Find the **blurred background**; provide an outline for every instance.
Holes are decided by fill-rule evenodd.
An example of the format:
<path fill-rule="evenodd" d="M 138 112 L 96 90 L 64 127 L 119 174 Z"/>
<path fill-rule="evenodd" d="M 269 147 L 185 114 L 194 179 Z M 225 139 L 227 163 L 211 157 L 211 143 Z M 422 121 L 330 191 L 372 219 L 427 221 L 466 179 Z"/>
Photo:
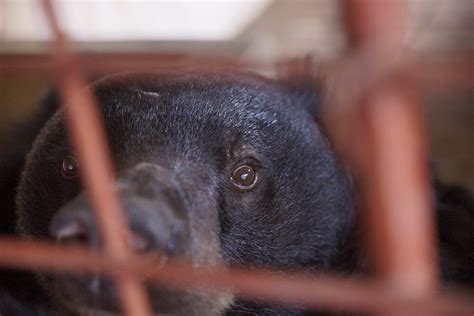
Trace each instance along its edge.
<path fill-rule="evenodd" d="M 105 61 L 120 57 L 151 70 L 159 62 L 175 61 L 190 56 L 226 63 L 245 62 L 263 74 L 272 75 L 272 65 L 282 60 L 310 56 L 322 68 L 335 62 L 348 52 L 340 1 L 330 0 L 186 0 L 56 0 L 57 13 L 64 28 L 74 41 L 74 49 L 90 59 L 103 57 Z M 416 54 L 416 60 L 428 66 L 420 67 L 421 75 L 430 84 L 420 85 L 420 95 L 425 111 L 433 160 L 442 179 L 474 188 L 474 0 L 410 0 L 407 21 L 409 27 L 405 39 L 408 49 Z M 0 0 L 0 142 L 6 138 L 8 129 L 22 117 L 33 111 L 47 88 L 55 83 L 48 66 L 51 49 L 51 36 L 38 0 Z M 44 67 L 27 68 L 32 61 L 39 61 Z M 460 77 L 473 79 L 460 83 L 455 80 Z"/>

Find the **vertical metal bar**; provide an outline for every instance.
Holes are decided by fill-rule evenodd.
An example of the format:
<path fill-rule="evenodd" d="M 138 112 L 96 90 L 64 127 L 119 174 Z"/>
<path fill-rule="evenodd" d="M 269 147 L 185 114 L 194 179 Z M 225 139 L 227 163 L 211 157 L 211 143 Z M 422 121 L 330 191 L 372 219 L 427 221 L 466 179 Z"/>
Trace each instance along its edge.
<path fill-rule="evenodd" d="M 367 225 L 370 230 L 369 243 L 375 270 L 397 287 L 411 294 L 428 294 L 436 287 L 436 266 L 434 230 L 433 218 L 427 166 L 427 154 L 419 111 L 409 91 L 403 92 L 403 87 L 392 84 L 381 88 L 370 96 L 367 105 L 366 121 L 370 146 L 369 152 L 372 157 L 371 164 L 367 166 L 364 187 L 367 197 Z"/>
<path fill-rule="evenodd" d="M 103 246 L 105 254 L 116 260 L 124 260 L 131 255 L 128 250 L 125 241 L 128 230 L 114 186 L 114 176 L 105 133 L 99 112 L 92 95 L 88 90 L 84 89 L 86 82 L 81 76 L 75 59 L 68 49 L 68 40 L 59 25 L 52 4 L 50 0 L 43 0 L 44 9 L 55 38 L 56 60 L 58 68 L 60 91 L 73 144 L 75 145 L 81 163 L 82 179 L 92 204 L 103 239 Z M 123 310 L 126 315 L 151 315 L 145 289 L 139 280 L 131 276 L 119 274 L 116 278 L 116 282 Z"/>
<path fill-rule="evenodd" d="M 368 152 L 363 165 L 363 188 L 367 199 L 365 218 L 368 231 L 367 236 L 370 258 L 375 271 L 391 285 L 403 293 L 414 295 L 427 295 L 436 287 L 437 277 L 433 218 L 429 180 L 427 169 L 427 152 L 421 117 L 409 78 L 404 73 L 400 76 L 393 76 L 376 87 L 376 91 L 371 92 L 362 105 L 365 134 L 361 136 L 366 138 Z M 361 48 L 379 52 L 377 61 L 389 60 L 392 47 L 400 48 L 403 35 L 406 2 L 394 0 L 353 0 L 345 1 L 351 42 L 355 48 Z"/>

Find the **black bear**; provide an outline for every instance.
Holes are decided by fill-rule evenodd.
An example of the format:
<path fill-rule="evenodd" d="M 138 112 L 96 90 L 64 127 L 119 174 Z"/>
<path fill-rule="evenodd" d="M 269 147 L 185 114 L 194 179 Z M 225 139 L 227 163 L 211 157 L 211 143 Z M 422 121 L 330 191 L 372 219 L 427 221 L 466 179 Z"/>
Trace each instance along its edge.
<path fill-rule="evenodd" d="M 364 270 L 363 255 L 357 246 L 356 207 L 351 178 L 338 161 L 316 119 L 319 96 L 312 84 L 291 85 L 236 71 L 170 71 L 157 74 L 119 75 L 100 80 L 91 85 L 103 115 L 118 178 L 116 183 L 134 238 L 131 248 L 139 253 L 156 250 L 191 261 L 194 265 L 240 264 L 286 270 L 358 272 Z M 2 232 L 30 238 L 42 238 L 99 247 L 101 243 L 89 205 L 77 175 L 80 168 L 67 135 L 62 110 L 58 108 L 55 96 L 50 94 L 40 114 L 20 128 L 10 143 L 4 146 L 0 163 Z M 116 313 L 118 305 L 115 291 L 108 281 L 98 276 L 79 277 L 21 273 L 6 270 L 1 274 L 0 295 L 0 315 L 75 315 L 79 314 L 108 315 Z M 467 284 L 474 284 L 474 202 L 466 191 L 438 184 L 439 234 L 444 279 Z M 206 294 L 195 291 L 174 291 L 151 284 L 149 291 L 153 308 L 161 313 L 205 315 L 218 314 L 306 314 L 305 309 L 295 306 L 274 306 L 240 300 L 229 293 Z"/>

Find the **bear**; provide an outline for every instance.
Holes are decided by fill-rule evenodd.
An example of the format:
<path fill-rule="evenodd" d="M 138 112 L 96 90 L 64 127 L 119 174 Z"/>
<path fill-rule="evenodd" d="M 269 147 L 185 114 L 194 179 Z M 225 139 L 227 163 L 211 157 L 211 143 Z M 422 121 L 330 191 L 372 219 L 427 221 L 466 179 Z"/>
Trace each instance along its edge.
<path fill-rule="evenodd" d="M 117 177 L 116 186 L 133 237 L 129 244 L 132 251 L 143 253 L 156 250 L 168 257 L 177 257 L 198 266 L 213 265 L 241 265 L 285 271 L 336 272 L 352 275 L 369 273 L 357 223 L 358 209 L 356 181 L 335 153 L 321 123 L 319 109 L 324 91 L 318 90 L 311 75 L 307 81 L 275 80 L 236 70 L 203 71 L 174 70 L 157 72 L 119 74 L 94 81 L 89 88 L 96 98 L 103 118 Z M 79 179 L 80 166 L 66 129 L 64 114 L 54 91 L 46 99 L 38 114 L 20 127 L 10 143 L 4 146 L 0 163 L 2 222 L 2 233 L 28 238 L 49 240 L 66 244 L 79 244 L 95 249 L 100 248 L 101 242 L 90 205 Z M 4 270 L 0 277 L 0 313 L 24 315 L 113 315 L 119 313 L 117 294 L 110 281 L 98 275 L 82 276 L 23 272 Z M 438 235 L 442 276 L 446 281 L 467 285 L 474 284 L 474 201 L 469 191 L 433 180 L 433 196 L 438 206 Z M 298 306 L 269 305 L 258 301 L 243 300 L 228 293 L 204 293 L 194 290 L 175 290 L 150 283 L 148 290 L 152 307 L 158 313 L 205 315 L 270 314 L 279 315 L 306 315 L 313 312 Z"/>

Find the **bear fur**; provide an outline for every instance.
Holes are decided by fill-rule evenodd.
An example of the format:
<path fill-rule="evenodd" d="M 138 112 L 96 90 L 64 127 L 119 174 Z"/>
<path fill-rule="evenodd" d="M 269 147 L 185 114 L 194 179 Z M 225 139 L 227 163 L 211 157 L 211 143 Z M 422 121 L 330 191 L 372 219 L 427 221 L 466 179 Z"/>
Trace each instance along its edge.
<path fill-rule="evenodd" d="M 235 264 L 280 270 L 327 271 L 351 274 L 368 273 L 357 227 L 357 198 L 351 175 L 338 160 L 318 121 L 319 92 L 308 81 L 300 87 L 250 74 L 232 71 L 171 71 L 158 73 L 117 75 L 93 83 L 90 88 L 96 97 L 104 120 L 119 183 L 127 187 L 120 189 L 127 218 L 134 230 L 152 235 L 152 248 L 166 250 L 155 236 L 168 229 L 168 219 L 156 213 L 178 212 L 186 231 L 173 249 L 173 254 L 199 265 L 214 264 Z M 12 140 L 2 146 L 0 161 L 1 232 L 26 238 L 54 239 L 56 227 L 72 217 L 84 219 L 90 227 L 91 240 L 98 241 L 92 246 L 98 247 L 100 242 L 89 205 L 78 178 L 66 180 L 61 173 L 61 164 L 64 158 L 75 154 L 65 127 L 63 111 L 59 108 L 56 95 L 51 92 L 37 114 L 12 133 Z M 4 270 L 0 275 L 0 315 L 49 315 L 78 314 L 77 305 L 86 305 L 101 316 L 99 310 L 115 311 L 117 306 L 112 287 L 105 284 L 98 300 L 91 293 L 74 302 L 77 293 L 83 293 L 87 282 L 67 277 Z M 433 194 L 437 207 L 441 272 L 444 281 L 474 286 L 474 199 L 466 190 L 434 181 Z M 182 292 L 150 287 L 151 300 L 156 311 L 184 314 L 309 314 L 299 306 L 278 306 L 240 300 L 227 293 L 210 297 L 192 292 Z M 249 189 L 236 187 L 232 180 L 232 172 L 240 165 L 250 165 L 257 173 L 255 185 Z M 153 209 L 157 200 L 170 209 Z M 145 227 L 145 219 L 155 226 Z"/>

